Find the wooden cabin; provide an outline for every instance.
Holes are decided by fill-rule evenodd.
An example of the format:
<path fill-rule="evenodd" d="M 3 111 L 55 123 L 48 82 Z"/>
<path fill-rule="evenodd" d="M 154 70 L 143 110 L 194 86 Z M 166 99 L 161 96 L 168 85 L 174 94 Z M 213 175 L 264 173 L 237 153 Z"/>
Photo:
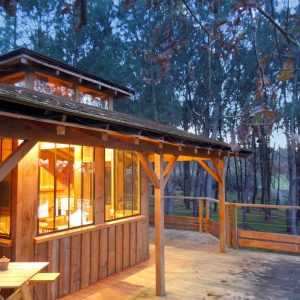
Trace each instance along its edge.
<path fill-rule="evenodd" d="M 163 226 L 164 212 L 164 187 L 176 162 L 197 160 L 219 183 L 221 232 L 221 250 L 225 252 L 225 236 L 223 161 L 226 156 L 235 155 L 227 144 L 156 123 L 113 111 L 113 100 L 120 98 L 133 98 L 134 91 L 24 48 L 0 56 L 0 251 L 0 255 L 5 255 L 15 261 L 50 261 L 48 271 L 61 273 L 59 281 L 48 286 L 38 285 L 36 291 L 39 299 L 55 299 L 86 287 L 96 281 L 148 259 L 149 255 L 149 215 L 148 211 L 149 181 L 155 188 L 155 215 L 156 277 L 157 295 L 165 295 Z M 211 161 L 214 169 L 206 162 Z"/>

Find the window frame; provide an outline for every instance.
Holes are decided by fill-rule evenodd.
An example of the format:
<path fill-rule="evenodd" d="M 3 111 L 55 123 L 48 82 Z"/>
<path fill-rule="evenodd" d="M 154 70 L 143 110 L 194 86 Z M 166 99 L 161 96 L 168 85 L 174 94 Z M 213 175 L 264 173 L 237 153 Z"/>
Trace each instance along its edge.
<path fill-rule="evenodd" d="M 130 152 L 132 157 L 131 162 L 131 167 L 133 164 L 133 156 L 137 152 L 133 151 L 127 151 L 123 149 L 104 148 L 104 222 L 107 223 L 118 220 L 121 220 L 141 215 L 141 165 L 139 160 L 136 155 L 137 163 L 137 195 L 138 213 L 133 213 L 133 197 L 132 200 L 132 215 L 125 215 L 124 211 L 125 199 L 125 168 L 123 168 L 123 193 L 124 197 L 123 204 L 123 217 L 116 217 L 116 214 L 114 210 L 114 215 L 112 219 L 107 219 L 106 206 L 106 174 L 105 170 L 106 166 L 105 167 L 106 160 L 105 162 L 106 157 L 105 150 L 109 149 L 113 151 L 113 158 L 111 170 L 111 181 L 111 185 L 113 185 L 113 195 L 111 195 L 112 201 L 114 201 L 114 207 L 116 207 L 116 182 L 117 178 L 116 174 L 117 170 L 116 161 L 116 151 L 122 151 L 123 161 L 124 162 L 125 152 Z M 132 179 L 132 189 L 134 184 Z M 133 172 L 131 176 L 133 178 Z M 112 180 L 113 176 L 114 180 Z"/>
<path fill-rule="evenodd" d="M 40 171 L 40 167 L 39 163 L 40 157 L 40 146 L 42 142 L 39 143 L 38 158 L 38 190 L 37 213 L 37 236 L 41 236 L 54 234 L 62 232 L 66 232 L 70 230 L 82 228 L 90 226 L 95 224 L 95 174 L 96 170 L 95 151 L 95 147 L 81 145 L 65 144 L 68 145 L 68 158 L 70 158 L 70 150 L 71 146 L 80 146 L 81 148 L 80 152 L 81 160 L 81 169 L 83 162 L 83 147 L 87 147 L 92 148 L 93 154 L 93 166 L 92 189 L 92 193 L 93 197 L 92 200 L 93 206 L 92 219 L 92 223 L 82 224 L 82 216 L 81 219 L 81 225 L 75 226 L 70 227 L 70 184 L 71 164 L 68 164 L 68 209 L 69 207 L 68 214 L 68 221 L 67 228 L 59 229 L 55 229 L 56 214 L 57 202 L 56 196 L 57 192 L 57 169 L 56 165 L 57 155 L 57 150 L 56 145 L 60 145 L 62 143 L 51 143 L 55 145 L 54 161 L 55 161 L 53 177 L 54 185 L 53 191 L 54 203 L 53 229 L 48 232 L 41 232 L 39 223 L 40 223 L 39 213 L 40 203 L 40 178 L 41 180 Z M 82 170 L 80 179 L 81 183 L 81 204 L 82 206 L 83 183 L 82 185 L 83 179 Z"/>

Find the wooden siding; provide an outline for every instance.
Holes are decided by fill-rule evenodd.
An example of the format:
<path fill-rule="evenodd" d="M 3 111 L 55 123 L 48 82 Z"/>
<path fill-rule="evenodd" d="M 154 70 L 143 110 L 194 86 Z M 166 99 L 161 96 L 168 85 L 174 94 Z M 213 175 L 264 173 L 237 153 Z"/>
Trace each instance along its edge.
<path fill-rule="evenodd" d="M 148 251 L 146 251 L 141 239 L 137 240 L 137 236 L 142 236 L 145 224 L 144 220 L 139 220 L 128 223 L 113 225 L 110 227 L 63 238 L 56 240 L 52 240 L 41 243 L 35 245 L 35 261 L 41 261 L 49 260 L 50 264 L 48 271 L 62 273 L 57 281 L 49 285 L 48 292 L 46 288 L 38 288 L 37 291 L 40 299 L 50 300 L 55 299 L 76 291 L 88 286 L 96 281 L 141 262 L 148 258 Z M 130 237 L 128 230 L 130 228 Z"/>
<path fill-rule="evenodd" d="M 81 228 L 76 228 L 64 231 L 60 231 L 42 236 L 37 236 L 38 184 L 38 147 L 36 146 L 28 153 L 14 170 L 16 181 L 13 190 L 13 198 L 12 243 L 7 240 L 0 244 L 0 256 L 4 255 L 15 261 L 49 261 L 48 272 L 61 272 L 60 277 L 53 283 L 38 284 L 35 289 L 37 299 L 52 300 L 82 289 L 103 278 L 130 267 L 149 258 L 149 236 L 148 179 L 141 168 L 141 184 L 140 188 L 141 202 L 141 216 L 126 218 L 108 223 L 104 223 L 104 151 L 100 148 L 95 149 L 96 170 L 95 179 L 95 224 Z"/>

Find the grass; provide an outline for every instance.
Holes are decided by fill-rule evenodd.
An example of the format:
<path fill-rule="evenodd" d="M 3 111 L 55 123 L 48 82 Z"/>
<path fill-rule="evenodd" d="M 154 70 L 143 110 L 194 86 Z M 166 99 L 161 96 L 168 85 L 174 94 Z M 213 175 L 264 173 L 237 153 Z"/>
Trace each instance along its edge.
<path fill-rule="evenodd" d="M 287 234 L 286 217 L 286 211 L 278 209 L 271 209 L 269 218 L 265 220 L 265 210 L 257 208 L 252 208 L 246 212 L 246 221 L 243 225 L 243 212 L 242 208 L 238 208 L 237 213 L 237 220 L 238 228 L 241 229 L 260 231 L 265 231 L 270 232 Z M 171 215 L 176 216 L 193 216 L 193 201 L 190 201 L 190 209 L 186 208 L 183 200 L 179 200 L 173 199 L 173 207 Z M 210 218 L 215 221 L 219 222 L 218 208 L 214 209 L 214 204 L 211 203 L 210 210 Z M 150 201 L 150 214 L 154 214 L 154 205 L 153 201 Z M 300 224 L 298 224 L 298 232 L 300 232 Z"/>

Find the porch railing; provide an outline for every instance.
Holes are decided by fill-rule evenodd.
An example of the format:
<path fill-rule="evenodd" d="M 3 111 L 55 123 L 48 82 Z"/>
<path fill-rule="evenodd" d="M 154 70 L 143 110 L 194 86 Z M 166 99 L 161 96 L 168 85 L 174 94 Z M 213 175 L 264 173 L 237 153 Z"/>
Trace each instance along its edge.
<path fill-rule="evenodd" d="M 262 249 L 286 252 L 300 253 L 300 222 L 297 223 L 297 219 L 300 215 L 300 206 L 267 205 L 261 204 L 231 203 L 226 202 L 226 243 L 228 248 L 251 248 Z M 220 231 L 218 211 L 218 200 L 213 198 L 203 197 L 165 196 L 165 227 L 169 228 L 186 229 L 209 233 L 219 239 Z M 154 223 L 154 203 L 150 200 L 150 222 Z"/>

